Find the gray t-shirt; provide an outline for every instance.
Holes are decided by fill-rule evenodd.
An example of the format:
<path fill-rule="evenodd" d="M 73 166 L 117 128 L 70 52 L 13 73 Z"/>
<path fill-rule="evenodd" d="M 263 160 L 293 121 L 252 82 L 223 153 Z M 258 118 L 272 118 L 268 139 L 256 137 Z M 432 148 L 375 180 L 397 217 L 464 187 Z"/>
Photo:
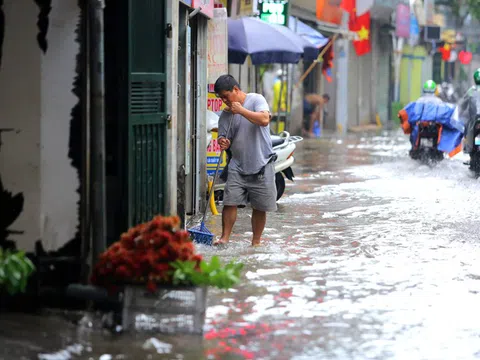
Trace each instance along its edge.
<path fill-rule="evenodd" d="M 231 142 L 230 149 L 232 153 L 232 158 L 229 165 L 229 170 L 236 171 L 244 175 L 249 175 L 258 173 L 268 162 L 273 153 L 269 126 L 263 127 L 252 123 L 241 115 L 223 111 L 219 119 L 219 137 L 223 137 L 228 138 Z M 269 111 L 269 107 L 267 101 L 262 95 L 254 93 L 248 93 L 244 102 L 243 107 L 253 112 Z M 227 130 L 231 121 L 233 121 L 231 126 L 227 135 Z"/>

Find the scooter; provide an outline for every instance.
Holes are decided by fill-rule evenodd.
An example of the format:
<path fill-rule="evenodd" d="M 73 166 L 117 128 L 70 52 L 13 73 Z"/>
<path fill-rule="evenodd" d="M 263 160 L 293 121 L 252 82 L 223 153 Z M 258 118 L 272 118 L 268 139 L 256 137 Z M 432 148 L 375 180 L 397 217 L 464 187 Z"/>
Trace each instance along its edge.
<path fill-rule="evenodd" d="M 294 158 L 293 155 L 296 149 L 296 143 L 301 141 L 304 139 L 299 136 L 292 136 L 286 130 L 277 135 L 271 135 L 273 151 L 277 154 L 277 158 L 274 163 L 275 169 L 275 179 L 277 191 L 277 201 L 281 198 L 284 193 L 286 185 L 285 178 L 293 182 L 294 174 L 291 167 L 294 162 Z M 207 121 L 207 139 L 209 146 L 210 154 L 216 147 L 216 139 L 214 135 L 218 130 L 218 116 L 214 113 L 208 110 Z M 215 200 L 222 200 L 225 183 L 218 178 L 214 188 Z M 216 165 L 218 160 L 214 159 L 215 163 L 211 163 L 209 158 L 209 165 Z"/>
<path fill-rule="evenodd" d="M 466 164 L 468 164 L 470 170 L 474 173 L 477 178 L 480 177 L 480 114 L 475 117 L 474 123 L 470 126 L 465 135 L 465 140 L 470 144 L 469 148 L 470 148 L 469 154 L 470 158 L 470 162 Z"/>
<path fill-rule="evenodd" d="M 439 133 L 440 125 L 433 121 L 420 121 L 418 124 L 418 136 L 410 151 L 410 157 L 415 160 L 418 160 L 424 163 L 437 162 L 443 160 L 444 156 L 443 152 L 437 149 L 438 142 L 439 138 Z"/>

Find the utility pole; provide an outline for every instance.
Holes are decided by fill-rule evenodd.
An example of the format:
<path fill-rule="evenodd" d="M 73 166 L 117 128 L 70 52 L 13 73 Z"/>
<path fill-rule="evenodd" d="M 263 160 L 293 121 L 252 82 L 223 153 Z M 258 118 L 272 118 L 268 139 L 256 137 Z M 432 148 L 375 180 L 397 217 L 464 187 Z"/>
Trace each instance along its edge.
<path fill-rule="evenodd" d="M 92 263 L 96 262 L 99 256 L 106 248 L 106 185 L 105 162 L 105 96 L 104 73 L 104 27 L 103 12 L 105 5 L 104 0 L 89 0 L 88 6 L 89 24 L 89 53 L 90 97 L 90 129 L 91 149 L 90 153 L 91 171 L 91 200 L 92 248 Z"/>

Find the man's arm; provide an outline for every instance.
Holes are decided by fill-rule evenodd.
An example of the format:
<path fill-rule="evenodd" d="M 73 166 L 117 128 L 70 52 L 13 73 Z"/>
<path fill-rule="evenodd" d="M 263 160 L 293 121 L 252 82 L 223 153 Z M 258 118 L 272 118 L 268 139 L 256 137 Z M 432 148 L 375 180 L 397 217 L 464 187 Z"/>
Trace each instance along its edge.
<path fill-rule="evenodd" d="M 270 121 L 270 114 L 267 110 L 256 112 L 248 110 L 242 107 L 241 111 L 238 113 L 254 124 L 264 127 L 269 125 Z"/>
<path fill-rule="evenodd" d="M 233 103 L 230 109 L 233 113 L 240 114 L 253 124 L 264 127 L 268 126 L 270 122 L 271 117 L 268 104 L 265 98 L 261 94 L 256 94 L 255 100 L 253 108 L 254 112 L 245 108 L 239 103 Z"/>
<path fill-rule="evenodd" d="M 223 110 L 219 118 L 218 125 L 218 139 L 223 138 L 227 138 L 227 135 L 231 137 L 231 134 L 227 134 L 228 127 L 228 123 L 229 121 L 233 121 L 232 116 L 233 118 L 233 114 L 229 111 L 225 110 Z"/>

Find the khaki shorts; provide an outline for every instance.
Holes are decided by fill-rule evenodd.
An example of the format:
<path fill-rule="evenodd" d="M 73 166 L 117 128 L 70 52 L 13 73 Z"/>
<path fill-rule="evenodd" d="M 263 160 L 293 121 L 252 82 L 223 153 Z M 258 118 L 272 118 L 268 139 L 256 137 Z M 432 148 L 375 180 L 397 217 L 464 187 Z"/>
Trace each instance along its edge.
<path fill-rule="evenodd" d="M 223 201 L 224 206 L 234 206 L 245 207 L 249 201 L 253 209 L 261 211 L 270 212 L 277 210 L 276 198 L 277 194 L 275 179 L 274 164 L 272 163 L 266 165 L 263 177 L 256 175 L 242 175 L 235 171 L 229 170 L 224 192 Z"/>

